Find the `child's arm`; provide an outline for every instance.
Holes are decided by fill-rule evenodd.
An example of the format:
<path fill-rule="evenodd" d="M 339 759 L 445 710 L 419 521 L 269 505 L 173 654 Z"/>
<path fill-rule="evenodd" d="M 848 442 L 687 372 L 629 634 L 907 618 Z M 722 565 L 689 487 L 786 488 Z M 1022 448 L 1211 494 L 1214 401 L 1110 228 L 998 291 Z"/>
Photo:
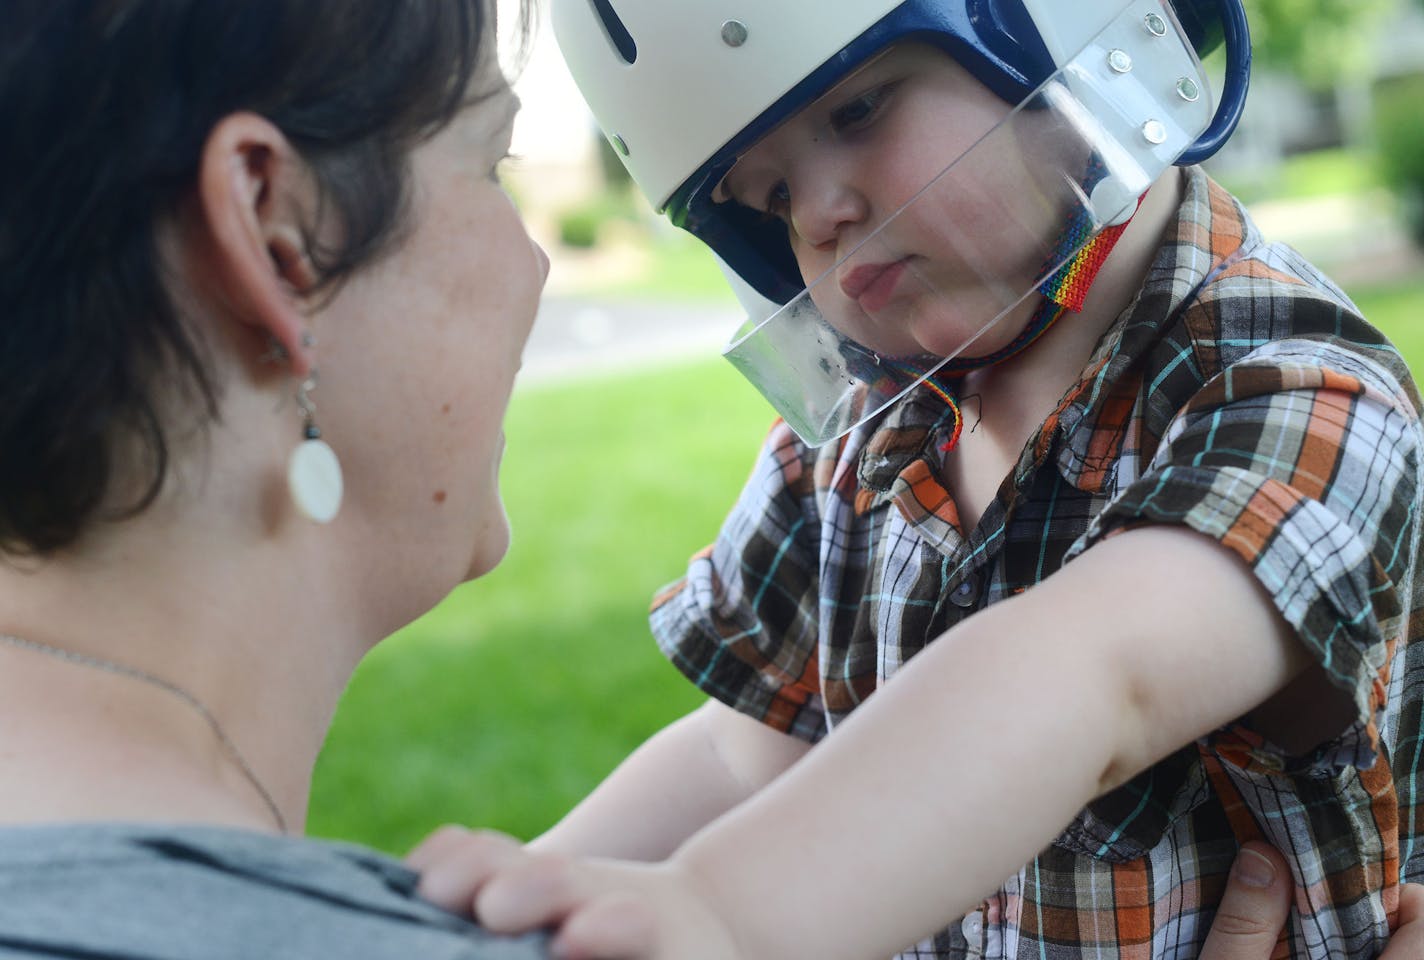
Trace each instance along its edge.
<path fill-rule="evenodd" d="M 779 732 L 712 699 L 703 706 L 665 728 L 642 745 L 552 829 L 530 843 L 529 847 L 542 853 L 608 857 L 630 860 L 658 860 L 667 857 L 691 835 L 763 787 L 805 754 L 809 744 Z"/>
<path fill-rule="evenodd" d="M 964 912 L 1044 847 L 1085 804 L 1178 747 L 1251 711 L 1304 671 L 1311 661 L 1242 560 L 1209 539 L 1183 529 L 1147 527 L 1122 533 L 1094 547 L 1032 590 L 969 618 L 917 656 L 811 754 L 759 794 L 690 839 L 664 866 L 648 867 L 521 860 L 486 884 L 475 902 L 480 920 L 498 931 L 565 921 L 566 944 L 627 907 L 629 895 L 654 908 L 653 956 L 671 958 L 804 956 L 853 960 L 889 955 Z"/>

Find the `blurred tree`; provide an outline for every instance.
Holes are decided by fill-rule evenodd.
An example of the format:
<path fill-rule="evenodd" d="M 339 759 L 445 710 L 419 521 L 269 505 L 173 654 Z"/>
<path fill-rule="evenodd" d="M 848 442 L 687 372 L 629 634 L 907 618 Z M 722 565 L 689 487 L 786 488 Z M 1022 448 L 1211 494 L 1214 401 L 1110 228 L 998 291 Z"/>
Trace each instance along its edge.
<path fill-rule="evenodd" d="M 1424 99 L 1424 72 L 1383 79 L 1375 89 L 1375 130 L 1381 170 L 1399 198 L 1399 211 L 1408 225 L 1417 244 L 1424 250 L 1424 123 L 1420 119 L 1420 104 Z"/>
<path fill-rule="evenodd" d="M 625 190 L 631 188 L 631 176 L 612 146 L 596 127 L 591 132 L 596 142 L 601 176 L 606 187 L 615 190 Z"/>
<path fill-rule="evenodd" d="M 1255 56 L 1261 64 L 1291 72 L 1312 88 L 1326 88 L 1351 74 L 1367 71 L 1370 63 L 1370 39 L 1382 15 L 1399 6 L 1400 0 L 1244 0 L 1251 24 Z M 1424 0 L 1414 0 L 1423 6 Z"/>

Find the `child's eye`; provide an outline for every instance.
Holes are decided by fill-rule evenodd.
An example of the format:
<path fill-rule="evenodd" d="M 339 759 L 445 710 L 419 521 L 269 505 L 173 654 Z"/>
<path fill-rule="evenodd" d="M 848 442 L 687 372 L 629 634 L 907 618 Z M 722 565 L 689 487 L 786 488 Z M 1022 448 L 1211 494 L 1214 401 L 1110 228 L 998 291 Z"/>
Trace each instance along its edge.
<path fill-rule="evenodd" d="M 832 111 L 829 117 L 829 124 L 832 130 L 837 133 L 853 131 L 869 123 L 882 108 L 899 83 L 892 82 L 875 87 L 844 103 Z"/>
<path fill-rule="evenodd" d="M 786 181 L 782 180 L 773 185 L 766 196 L 763 206 L 762 211 L 767 219 L 778 219 L 789 222 L 791 197 L 789 187 Z"/>

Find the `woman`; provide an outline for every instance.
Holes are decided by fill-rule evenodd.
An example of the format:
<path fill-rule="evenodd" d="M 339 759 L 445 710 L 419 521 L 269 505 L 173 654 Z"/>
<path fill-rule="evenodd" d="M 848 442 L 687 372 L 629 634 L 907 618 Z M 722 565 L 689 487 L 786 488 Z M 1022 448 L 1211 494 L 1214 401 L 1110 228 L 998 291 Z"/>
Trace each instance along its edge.
<path fill-rule="evenodd" d="M 0 37 L 0 113 L 7 131 L 0 227 L 0 302 L 4 303 L 0 420 L 0 544 L 0 954 L 28 956 L 542 957 L 539 939 L 498 940 L 414 898 L 414 874 L 369 852 L 300 840 L 313 763 L 340 692 L 361 655 L 463 581 L 491 569 L 508 545 L 496 478 L 503 412 L 548 265 L 495 179 L 517 103 L 498 67 L 492 14 L 480 0 L 47 0 L 9 5 Z"/>

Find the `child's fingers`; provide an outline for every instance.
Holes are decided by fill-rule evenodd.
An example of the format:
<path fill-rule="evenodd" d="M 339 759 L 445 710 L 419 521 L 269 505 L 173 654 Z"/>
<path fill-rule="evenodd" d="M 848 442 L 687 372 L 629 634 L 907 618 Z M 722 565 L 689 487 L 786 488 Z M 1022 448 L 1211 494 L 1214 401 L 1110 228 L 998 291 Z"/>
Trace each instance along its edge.
<path fill-rule="evenodd" d="M 446 824 L 436 829 L 405 856 L 405 864 L 418 871 L 423 870 L 443 859 L 474 846 L 488 845 L 492 848 L 496 847 L 521 846 L 513 837 L 491 830 L 474 830 L 455 824 Z"/>
<path fill-rule="evenodd" d="M 444 826 L 423 840 L 406 858 L 406 863 L 421 875 L 417 890 L 421 896 L 443 908 L 465 916 L 474 916 L 474 899 L 493 875 L 527 855 L 516 839 L 491 831 L 472 831 L 456 826 Z"/>
<path fill-rule="evenodd" d="M 596 897 L 600 891 L 589 877 L 587 867 L 556 856 L 524 854 L 524 860 L 511 862 L 479 890 L 475 899 L 475 913 L 481 924 L 496 933 L 518 933 L 556 925 L 577 908 Z"/>
<path fill-rule="evenodd" d="M 1274 848 L 1255 842 L 1243 846 L 1232 869 L 1226 890 L 1208 935 L 1200 960 L 1270 960 L 1287 919 L 1292 897 L 1291 875 L 1284 859 Z"/>
<path fill-rule="evenodd" d="M 1424 955 L 1424 884 L 1407 884 L 1401 887 L 1400 899 L 1399 926 L 1391 938 L 1387 948 L 1380 956 L 1379 960 L 1417 960 Z"/>
<path fill-rule="evenodd" d="M 553 955 L 563 960 L 636 960 L 653 955 L 656 947 L 656 924 L 647 903 L 642 898 L 622 893 L 605 896 L 574 912 L 567 920 L 551 944 Z"/>

